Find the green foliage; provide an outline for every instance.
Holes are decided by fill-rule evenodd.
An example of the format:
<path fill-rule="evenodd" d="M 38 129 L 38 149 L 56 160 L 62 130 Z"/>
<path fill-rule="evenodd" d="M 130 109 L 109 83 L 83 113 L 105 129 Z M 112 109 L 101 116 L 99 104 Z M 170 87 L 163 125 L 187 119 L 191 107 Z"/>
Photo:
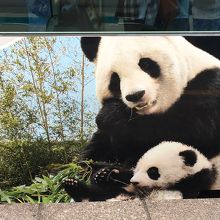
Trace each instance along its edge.
<path fill-rule="evenodd" d="M 56 172 L 54 164 L 65 164 L 73 161 L 73 158 L 77 158 L 77 156 L 82 148 L 82 141 L 71 141 L 65 142 L 49 143 L 42 140 L 33 142 L 29 141 L 9 142 L 5 144 L 0 143 L 0 188 L 4 189 L 13 186 L 24 184 L 29 185 L 33 178 L 38 175 L 52 173 Z"/>
<path fill-rule="evenodd" d="M 9 190 L 4 191 L 0 190 L 0 202 L 3 203 L 15 203 L 13 202 L 20 203 L 50 203 L 69 202 L 71 198 L 67 195 L 62 186 L 62 183 L 65 178 L 73 177 L 79 180 L 82 180 L 88 182 L 91 174 L 92 169 L 90 165 L 91 165 L 92 161 L 85 161 L 77 164 L 75 162 L 61 167 L 64 169 L 57 174 L 58 175 L 52 176 L 53 175 L 45 176 L 41 178 L 37 177 L 31 182 L 33 183 L 29 186 L 25 186 L 25 185 L 14 187 Z"/>
<path fill-rule="evenodd" d="M 94 99 L 90 96 L 91 92 L 89 84 L 94 80 L 93 70 L 88 61 L 82 62 L 83 55 L 80 46 L 80 42 L 78 38 L 70 38 L 69 36 L 67 40 L 61 37 L 41 37 L 36 36 L 24 38 L 9 48 L 0 51 L 0 189 L 3 190 L 13 187 L 13 189 L 6 191 L 0 191 L 1 198 L 2 202 L 8 201 L 37 202 L 58 201 L 55 195 L 60 196 L 60 201 L 65 201 L 65 197 L 59 189 L 60 178 L 56 175 L 60 168 L 61 164 L 66 164 L 76 160 L 82 147 L 84 146 L 96 127 L 94 117 L 98 106 Z M 31 186 L 24 186 L 14 187 L 20 185 L 29 185 L 33 183 Z M 73 169 L 73 163 L 69 169 Z M 48 198 L 52 195 L 53 198 Z"/>

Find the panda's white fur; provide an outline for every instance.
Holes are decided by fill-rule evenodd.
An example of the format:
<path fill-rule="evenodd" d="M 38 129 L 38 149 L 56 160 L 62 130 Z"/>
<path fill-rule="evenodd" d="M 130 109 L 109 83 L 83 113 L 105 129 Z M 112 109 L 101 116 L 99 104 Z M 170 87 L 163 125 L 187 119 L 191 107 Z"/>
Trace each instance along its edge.
<path fill-rule="evenodd" d="M 163 142 L 148 151 L 141 157 L 136 166 L 134 170 L 134 174 L 130 182 L 136 182 L 138 187 L 146 187 L 150 189 L 158 188 L 161 189 L 166 189 L 182 180 L 183 179 L 191 175 L 192 176 L 197 173 L 204 169 L 212 170 L 213 166 L 212 162 L 210 161 L 202 154 L 197 150 L 192 147 L 180 143 L 174 142 Z M 184 159 L 179 155 L 179 153 L 186 150 L 191 150 L 196 153 L 197 158 L 196 163 L 192 166 L 188 166 L 184 163 Z M 156 180 L 151 179 L 147 174 L 147 170 L 151 167 L 157 167 L 161 176 Z"/>
<path fill-rule="evenodd" d="M 188 82 L 203 70 L 216 67 L 220 68 L 220 61 L 209 54 L 195 47 L 187 41 L 181 36 L 125 36 L 121 37 L 107 36 L 101 38 L 97 55 L 95 60 L 96 68 L 95 72 L 96 78 L 96 88 L 97 96 L 101 102 L 102 101 L 112 96 L 111 92 L 109 90 L 109 84 L 112 73 L 114 72 L 118 74 L 120 78 L 120 87 L 122 99 L 123 101 L 128 107 L 133 108 L 141 104 L 141 105 L 148 104 L 148 106 L 141 109 L 136 113 L 144 115 L 164 112 L 172 106 L 181 96 Z M 141 58 L 149 58 L 157 62 L 160 68 L 161 75 L 157 78 L 153 78 L 142 70 L 138 65 L 138 63 Z M 125 99 L 125 96 L 144 89 L 145 93 L 142 99 L 138 102 L 131 102 Z"/>

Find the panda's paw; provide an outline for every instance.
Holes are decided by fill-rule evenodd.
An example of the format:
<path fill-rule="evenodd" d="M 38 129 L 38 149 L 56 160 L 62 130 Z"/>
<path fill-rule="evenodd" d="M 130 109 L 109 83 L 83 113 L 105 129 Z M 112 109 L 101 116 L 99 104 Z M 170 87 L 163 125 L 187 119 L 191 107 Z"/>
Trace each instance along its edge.
<path fill-rule="evenodd" d="M 67 193 L 70 191 L 72 192 L 73 191 L 78 190 L 76 189 L 80 186 L 80 182 L 72 178 L 68 178 L 63 181 L 63 186 Z"/>
<path fill-rule="evenodd" d="M 72 178 L 68 178 L 63 181 L 63 186 L 68 195 L 73 198 L 76 202 L 82 201 L 82 199 L 87 198 L 88 188 L 86 184 L 82 182 Z"/>
<path fill-rule="evenodd" d="M 77 186 L 78 182 L 78 181 L 72 178 L 68 178 L 63 181 L 64 186 L 71 186 L 72 187 Z"/>
<path fill-rule="evenodd" d="M 115 182 L 115 177 L 116 177 L 118 173 L 119 175 L 120 170 L 115 167 L 106 167 L 99 170 L 99 171 L 94 174 L 93 178 L 93 182 L 96 184 L 102 184 L 111 183 Z"/>
<path fill-rule="evenodd" d="M 85 183 L 81 181 L 79 181 L 73 178 L 68 178 L 63 181 L 63 186 L 65 190 L 68 194 L 72 196 L 74 194 L 76 195 L 87 190 L 87 187 Z"/>

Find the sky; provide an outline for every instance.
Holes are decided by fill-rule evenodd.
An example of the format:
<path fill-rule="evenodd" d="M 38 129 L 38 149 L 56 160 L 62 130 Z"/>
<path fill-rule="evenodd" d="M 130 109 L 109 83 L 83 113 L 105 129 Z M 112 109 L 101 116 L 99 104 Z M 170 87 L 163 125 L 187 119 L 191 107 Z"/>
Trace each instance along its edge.
<path fill-rule="evenodd" d="M 86 83 L 85 90 L 85 95 L 88 101 L 90 98 L 95 99 L 95 105 L 91 105 L 90 107 L 95 111 L 97 111 L 99 107 L 99 106 L 96 105 L 98 101 L 96 99 L 95 85 L 95 81 L 94 77 Z M 0 50 L 5 49 L 10 49 L 10 46 L 14 44 L 18 41 L 22 39 L 24 37 L 0 37 Z M 76 47 L 78 51 L 80 48 L 80 42 L 79 37 L 69 36 L 58 36 L 59 40 L 57 44 L 58 48 L 60 45 L 58 45 L 62 43 L 65 45 L 69 43 L 71 44 L 75 44 L 77 45 Z M 88 66 L 87 72 L 92 73 L 94 73 L 94 65 L 92 64 Z M 63 66 L 65 66 L 65 64 L 69 62 L 69 60 L 65 60 L 65 57 L 62 61 Z M 77 54 L 81 54 L 83 52 L 81 51 Z M 77 98 L 79 98 L 78 96 Z"/>
<path fill-rule="evenodd" d="M 2 37 L 4 36 L 0 37 L 0 50 L 4 49 L 8 49 L 12 45 L 23 38 L 24 37 Z M 95 97 L 96 97 L 95 90 L 95 80 L 93 76 L 93 79 L 89 80 L 85 87 L 85 92 L 88 96 Z M 77 45 L 77 48 L 80 48 L 79 37 L 61 36 L 59 36 L 60 40 L 62 43 L 67 44 L 68 42 L 73 43 Z M 92 64 L 87 68 L 91 68 L 87 71 L 90 72 L 94 72 L 94 67 Z M 68 63 L 68 61 L 64 59 L 62 62 L 64 66 L 67 61 Z M 57 44 L 59 44 L 58 42 Z"/>

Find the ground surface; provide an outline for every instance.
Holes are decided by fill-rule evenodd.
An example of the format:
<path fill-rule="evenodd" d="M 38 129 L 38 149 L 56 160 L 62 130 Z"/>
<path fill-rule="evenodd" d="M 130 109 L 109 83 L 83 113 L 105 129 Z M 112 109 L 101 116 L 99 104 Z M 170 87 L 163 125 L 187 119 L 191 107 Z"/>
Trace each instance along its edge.
<path fill-rule="evenodd" d="M 58 204 L 42 205 L 44 204 L 34 205 L 26 204 L 0 205 L 0 220 L 42 220 L 46 219 L 51 220 L 55 219 L 60 220 L 88 220 L 131 220 L 135 219 L 170 220 L 177 220 L 185 219 L 189 220 L 193 219 L 210 220 L 220 220 L 220 199 L 205 199 L 203 200 L 180 200 L 158 201 L 146 201 L 147 207 L 140 200 L 117 202 L 91 202 L 62 204 Z"/>

